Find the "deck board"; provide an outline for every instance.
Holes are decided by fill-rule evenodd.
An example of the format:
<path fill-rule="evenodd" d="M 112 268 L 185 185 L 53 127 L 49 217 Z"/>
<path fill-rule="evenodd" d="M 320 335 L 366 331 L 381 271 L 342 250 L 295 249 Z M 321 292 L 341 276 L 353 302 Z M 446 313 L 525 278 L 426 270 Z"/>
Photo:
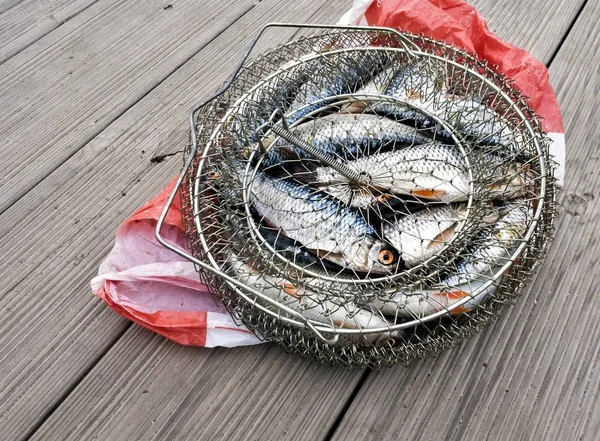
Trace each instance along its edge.
<path fill-rule="evenodd" d="M 301 0 L 288 9 L 273 1 L 262 1 L 253 12 L 226 31 L 88 144 L 24 197 L 0 216 L 1 255 L 12 257 L 0 263 L 0 271 L 7 275 L 0 292 L 0 344 L 4 349 L 0 355 L 0 431 L 15 441 L 26 437 L 29 430 L 51 410 L 122 333 L 129 325 L 90 294 L 89 282 L 112 245 L 115 230 L 120 221 L 158 191 L 178 171 L 181 164 L 180 154 L 155 164 L 151 160 L 154 156 L 181 150 L 187 140 L 187 110 L 199 99 L 213 91 L 226 79 L 246 48 L 249 39 L 260 25 L 270 20 L 307 21 L 312 17 L 320 21 L 330 21 L 342 13 L 344 0 L 329 2 L 324 8 L 324 18 L 307 7 L 309 0 Z M 277 33 L 282 39 L 292 36 L 293 29 Z M 205 60 L 219 60 L 218 65 Z"/>
<path fill-rule="evenodd" d="M 72 155 L 185 62 L 222 31 L 253 7 L 253 0 L 243 0 L 234 2 L 179 0 L 169 9 L 164 10 L 162 2 L 101 0 L 38 41 L 0 65 L 0 106 L 3 110 L 0 119 L 1 146 L 0 159 L 5 171 L 0 178 L 0 213 Z"/>
<path fill-rule="evenodd" d="M 0 76 L 7 78 L 0 86 L 0 105 L 5 110 L 0 119 L 0 133 L 4 134 L 0 160 L 8 171 L 0 179 L 0 213 L 8 207 L 90 140 L 201 47 L 212 35 L 209 28 L 202 28 L 203 20 L 218 28 L 218 21 L 237 11 L 240 15 L 252 5 L 251 0 L 236 2 L 217 2 L 216 8 L 203 1 L 189 13 L 185 11 L 191 0 L 173 1 L 173 8 L 164 11 L 162 3 L 132 2 L 125 3 L 114 0 L 100 0 L 68 22 L 0 66 Z M 533 39 L 532 54 L 545 60 L 550 48 L 556 47 L 582 0 L 558 0 L 529 2 L 527 6 L 520 6 L 513 0 L 508 7 L 492 6 L 498 2 L 482 0 L 477 3 L 490 19 L 493 28 L 500 30 L 507 21 L 516 32 L 511 34 L 511 41 L 518 45 Z M 533 12 L 549 26 L 533 27 L 527 23 L 528 12 Z M 21 149 L 23 132 L 31 131 L 32 123 L 36 128 L 36 136 L 28 139 L 28 149 Z M 27 94 L 21 93 L 21 87 L 26 87 Z M 520 29 L 535 29 L 528 32 Z"/>
<path fill-rule="evenodd" d="M 600 279 L 598 271 L 600 227 L 597 221 L 600 207 L 593 201 L 600 197 L 599 160 L 596 143 L 590 141 L 600 135 L 600 118 L 597 113 L 599 83 L 597 66 L 600 61 L 599 36 L 594 30 L 600 17 L 600 4 L 589 1 L 549 70 L 564 114 L 568 144 L 566 185 L 559 198 L 560 212 L 555 240 L 547 258 L 522 298 L 494 325 L 481 334 L 435 360 L 425 360 L 408 369 L 398 368 L 370 374 L 332 439 L 398 440 L 565 439 L 596 440 L 600 416 L 600 326 L 598 318 L 600 304 L 595 288 Z"/>
<path fill-rule="evenodd" d="M 8 8 L 4 8 L 0 2 L 0 11 L 0 64 L 56 28 L 94 3 L 99 0 L 54 0 L 50 1 L 24 0 Z"/>
<path fill-rule="evenodd" d="M 114 346 L 57 412 L 34 435 L 31 440 L 59 439 L 63 441 L 88 439 L 117 440 L 212 440 L 219 439 L 252 441 L 295 439 L 309 440 L 322 439 L 359 379 L 358 373 L 318 365 L 309 360 L 293 357 L 270 345 L 232 349 L 199 349 L 179 346 L 138 327 L 132 327 L 127 332 L 122 344 Z"/>
<path fill-rule="evenodd" d="M 88 283 L 103 256 L 109 250 L 117 223 L 173 177 L 182 162 L 174 156 L 157 165 L 149 161 L 155 154 L 179 151 L 186 134 L 186 113 L 191 104 L 217 87 L 225 78 L 259 24 L 269 21 L 334 22 L 349 4 L 341 0 L 328 2 L 315 11 L 314 1 L 302 0 L 284 6 L 275 0 L 264 0 L 251 10 L 239 9 L 239 21 L 206 24 L 201 35 L 235 24 L 193 56 L 212 37 L 184 44 L 166 58 L 157 45 L 146 48 L 149 60 L 126 60 L 122 71 L 115 60 L 96 87 L 96 71 L 89 66 L 79 73 L 77 84 L 93 83 L 82 91 L 71 89 L 61 76 L 65 56 L 55 63 L 56 49 L 71 43 L 82 54 L 95 55 L 88 36 L 99 18 L 102 0 L 0 66 L 15 72 L 12 88 L 31 91 L 30 98 L 49 105 L 40 122 L 40 137 L 25 136 L 0 116 L 0 133 L 9 135 L 0 156 L 13 149 L 10 166 L 20 171 L 0 184 L 0 210 L 10 207 L 0 216 L 0 253 L 8 258 L 0 263 L 6 282 L 0 289 L 0 373 L 0 432 L 16 440 L 24 439 L 42 423 L 32 439 L 323 439 L 362 373 L 315 365 L 269 346 L 231 350 L 202 350 L 178 347 L 139 328 L 130 326 L 89 295 Z M 470 352 L 463 347 L 419 364 L 412 370 L 394 369 L 371 375 L 336 436 L 357 439 L 366 432 L 388 439 L 400 439 L 399 433 L 432 433 L 430 415 L 460 427 L 461 412 L 447 413 L 452 400 L 439 404 L 439 391 L 445 400 L 463 386 L 464 377 L 446 378 L 462 364 L 471 363 L 479 368 L 477 381 L 470 379 L 460 403 L 476 416 L 498 414 L 513 399 L 518 402 L 520 384 L 529 385 L 529 378 L 518 378 L 500 404 L 488 399 L 483 407 L 474 397 L 499 391 L 515 371 L 507 360 L 554 343 L 554 364 L 573 354 L 597 362 L 597 329 L 592 322 L 593 307 L 587 317 L 589 335 L 572 331 L 563 337 L 557 329 L 528 345 L 516 338 L 525 332 L 522 322 L 511 333 L 505 320 L 472 341 L 486 350 Z M 550 59 L 583 1 L 505 2 L 503 7 L 490 0 L 474 2 L 489 20 L 491 29 L 545 61 Z M 577 365 L 578 379 L 564 386 L 563 396 L 570 398 L 574 390 L 597 398 L 574 402 L 572 429 L 587 434 L 598 428 L 597 370 Z M 151 25 L 144 21 L 130 25 L 144 41 L 180 25 L 182 37 L 203 20 L 200 13 Z M 117 53 L 123 56 L 131 49 L 130 40 L 116 37 L 105 45 L 91 65 Z M 543 388 L 560 381 L 562 373 L 552 369 L 535 384 L 537 395 L 555 409 L 559 403 L 548 399 Z M 468 426 L 467 435 L 501 432 L 510 421 L 494 419 L 494 427 Z M 578 256 L 594 272 L 582 243 L 567 242 L 568 257 Z M 556 303 L 549 303 L 540 315 L 525 315 L 534 327 L 553 316 Z M 499 327 L 513 342 L 500 356 L 493 352 Z M 583 341 L 560 359 L 556 349 L 574 337 Z M 584 233 L 597 233 L 585 216 L 576 216 Z M 516 433 L 526 433 L 531 425 L 544 425 L 543 418 L 513 428 Z M 130 78 L 137 69 L 153 78 L 142 84 Z M 583 157 L 570 155 L 568 168 L 586 165 Z M 594 102 L 584 102 L 585 116 L 592 123 Z M 57 86 L 49 86 L 36 70 L 53 75 Z M 434 371 L 440 389 L 426 389 Z M 30 153 L 14 155 L 18 145 L 26 145 Z M 405 404 L 406 408 L 386 407 L 387 400 Z M 178 7 L 189 2 L 171 2 L 180 15 L 188 14 Z M 122 20 L 131 21 L 144 12 L 136 10 Z M 559 323 L 578 317 L 573 308 Z M 414 421 L 409 429 L 396 424 L 403 419 Z M 98 25 L 96 38 L 111 37 Z M 552 429 L 562 434 L 568 429 L 565 423 Z M 546 293 L 554 292 L 556 281 L 545 286 Z M 588 293 L 590 284 L 583 283 L 575 287 Z M 450 434 L 457 440 L 465 425 Z M 254 371 L 251 389 L 243 387 Z M 207 410 L 200 405 L 207 400 L 215 405 Z M 515 408 L 531 405 L 530 396 Z M 68 109 L 59 96 L 70 96 Z M 589 86 L 592 76 L 588 67 L 585 79 Z M 207 65 L 206 59 L 218 59 L 220 63 Z M 4 106 L 14 104 L 1 94 Z M 429 398 L 423 405 L 420 395 L 427 393 Z M 124 90 L 110 90 L 130 82 Z M 569 187 L 577 197 L 579 187 Z M 577 271 L 564 267 L 570 276 Z M 357 423 L 348 428 L 350 417 Z"/>

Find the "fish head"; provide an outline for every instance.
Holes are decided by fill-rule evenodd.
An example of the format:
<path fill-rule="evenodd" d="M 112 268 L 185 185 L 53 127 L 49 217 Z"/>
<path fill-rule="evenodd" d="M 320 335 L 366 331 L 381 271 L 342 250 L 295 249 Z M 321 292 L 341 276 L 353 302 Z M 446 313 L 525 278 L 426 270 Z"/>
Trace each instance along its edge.
<path fill-rule="evenodd" d="M 401 261 L 399 252 L 391 245 L 380 240 L 376 240 L 375 239 L 368 250 L 367 261 L 371 266 L 370 271 L 377 274 L 394 274 L 401 266 Z"/>

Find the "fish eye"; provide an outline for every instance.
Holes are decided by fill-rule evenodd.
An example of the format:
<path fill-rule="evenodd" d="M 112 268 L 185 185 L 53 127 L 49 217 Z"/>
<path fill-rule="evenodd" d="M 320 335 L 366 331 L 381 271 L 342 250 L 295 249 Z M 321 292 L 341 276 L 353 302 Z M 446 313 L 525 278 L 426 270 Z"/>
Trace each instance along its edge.
<path fill-rule="evenodd" d="M 377 198 L 378 201 L 383 203 L 388 201 L 393 197 L 389 194 L 386 193 L 379 195 Z"/>
<path fill-rule="evenodd" d="M 395 262 L 395 257 L 393 253 L 389 250 L 383 250 L 379 252 L 378 260 L 381 264 L 385 265 L 389 265 Z"/>

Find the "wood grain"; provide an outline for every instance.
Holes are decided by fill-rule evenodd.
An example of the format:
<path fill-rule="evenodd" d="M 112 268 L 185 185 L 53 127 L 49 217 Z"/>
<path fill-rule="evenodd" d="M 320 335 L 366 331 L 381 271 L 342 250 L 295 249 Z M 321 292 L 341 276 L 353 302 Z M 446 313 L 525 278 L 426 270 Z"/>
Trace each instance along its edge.
<path fill-rule="evenodd" d="M 0 179 L 0 213 L 72 155 L 220 33 L 253 7 L 253 0 L 243 0 L 234 2 L 181 0 L 174 1 L 171 9 L 164 9 L 164 2 L 101 0 L 13 57 L 0 66 L 0 106 L 3 110 L 0 116 L 0 161 L 5 169 Z"/>
<path fill-rule="evenodd" d="M 600 4 L 589 1 L 549 70 L 564 114 L 567 137 L 567 175 L 565 187 L 559 198 L 560 212 L 555 240 L 547 259 L 522 299 L 497 323 L 456 350 L 442 354 L 438 359 L 425 360 L 408 369 L 397 368 L 371 374 L 332 439 L 397 440 L 478 440 L 485 439 L 560 440 L 597 440 L 600 421 L 600 326 L 599 322 L 600 306 L 596 288 L 600 280 L 599 271 L 600 207 L 595 201 L 600 197 L 599 156 L 595 140 L 600 136 L 600 118 L 598 114 L 600 84 L 597 67 L 600 62 L 600 35 L 594 31 L 600 18 Z"/>
<path fill-rule="evenodd" d="M 543 62 L 547 63 L 558 47 L 559 42 L 567 33 L 573 21 L 581 7 L 588 0 L 564 0 L 530 1 L 525 2 L 511 1 L 468 0 L 474 6 L 487 21 L 490 31 L 497 34 L 506 41 L 517 46 L 525 49 L 535 57 Z"/>
<path fill-rule="evenodd" d="M 0 0 L 0 13 L 1 13 L 13 7 L 24 0 Z"/>
<path fill-rule="evenodd" d="M 0 217 L 1 256 L 0 269 L 6 276 L 0 291 L 0 347 L 6 348 L 0 355 L 0 432 L 13 440 L 25 439 L 41 423 L 36 439 L 323 439 L 361 374 L 312 365 L 267 346 L 237 350 L 209 351 L 176 347 L 134 326 L 115 344 L 128 325 L 89 295 L 88 282 L 111 245 L 117 223 L 158 190 L 180 167 L 180 157 L 171 157 L 157 165 L 149 160 L 156 154 L 180 151 L 186 132 L 186 114 L 189 106 L 223 82 L 259 24 L 272 21 L 334 22 L 349 5 L 345 0 L 327 2 L 315 10 L 314 2 L 303 0 L 287 4 L 271 0 L 264 0 L 162 82 L 167 71 L 161 63 L 171 55 L 157 46 L 146 50 L 147 61 L 119 59 L 127 68 L 106 79 L 99 61 L 127 51 L 136 58 L 130 35 L 111 40 L 100 56 L 85 48 L 85 38 L 94 28 L 79 17 L 84 16 L 98 28 L 96 15 L 90 13 L 101 1 L 5 63 L 2 68 L 20 59 L 43 71 L 51 59 L 49 46 L 60 47 L 64 38 L 92 57 L 96 69 L 86 68 L 76 84 L 82 91 L 73 89 L 55 73 L 60 66 L 46 70 L 58 82 L 55 88 L 43 78 L 38 88 L 25 68 L 22 83 L 15 75 L 13 88 L 32 92 L 36 102 L 47 104 L 39 139 L 21 127 L 20 137 L 11 131 L 13 139 L 2 148 L 2 153 L 22 144 L 33 153 L 19 163 L 21 178 L 6 182 L 3 194 L 6 210 Z M 489 16 L 492 27 L 509 40 L 527 47 L 531 43 L 513 27 L 524 14 L 532 24 L 547 2 L 535 1 L 513 11 L 515 21 Z M 557 47 L 562 37 L 555 29 L 565 29 L 574 7 L 566 5 L 554 14 L 552 30 L 537 24 L 541 35 Z M 190 24 L 182 17 L 156 31 L 145 23 L 135 22 L 143 41 L 166 33 L 173 25 Z M 389 376 L 370 397 L 372 406 L 391 393 L 405 394 Z M 261 374 L 260 381 L 253 379 L 253 391 L 239 390 L 248 374 L 258 370 Z M 152 76 L 154 68 L 162 72 L 149 83 L 140 84 L 137 68 Z M 196 378 L 206 372 L 214 372 L 208 388 Z M 145 387 L 148 378 L 161 387 L 155 396 Z M 453 357 L 447 366 L 462 358 L 458 350 L 444 355 Z M 199 405 L 206 400 L 220 409 L 205 409 Z M 589 416 L 586 431 L 598 425 L 596 420 Z M 277 397 L 270 402 L 262 399 L 263 392 Z M 581 412 L 586 415 L 597 408 L 588 405 Z M 125 88 L 118 91 L 108 90 L 114 85 Z M 355 416 L 362 422 L 368 412 Z M 493 1 L 480 1 L 482 9 Z M 139 19 L 131 12 L 126 20 Z M 64 27 L 79 25 L 66 33 Z M 95 83 L 97 69 L 101 86 Z M 9 127 L 0 125 L 0 135 Z M 277 390 L 278 381 L 287 387 Z M 397 414 L 387 415 L 394 422 Z M 281 397 L 276 391 L 290 393 Z"/>
<path fill-rule="evenodd" d="M 199 349 L 179 346 L 138 327 L 128 329 L 121 344 L 114 346 L 48 421 L 34 435 L 31 440 L 59 439 L 63 441 L 89 439 L 116 440 L 238 440 L 251 441 L 295 439 L 310 440 L 323 438 L 359 378 L 359 373 L 318 365 L 309 360 L 291 356 L 270 345 L 231 349 Z"/>
<path fill-rule="evenodd" d="M 25 50 L 10 59 L 0 67 L 0 76 L 7 78 L 0 86 L 0 105 L 4 109 L 0 119 L 0 132 L 3 136 L 0 152 L 0 163 L 5 165 L 6 171 L 0 178 L 0 213 L 55 169 L 207 42 L 213 35 L 205 30 L 201 32 L 203 20 L 219 19 L 225 9 L 242 11 L 249 6 L 249 0 L 238 2 L 217 2 L 218 6 L 213 8 L 210 2 L 191 2 L 196 5 L 189 14 L 186 9 L 191 0 L 173 2 L 173 9 L 163 10 L 162 2 L 117 2 L 113 0 L 101 0 Z M 525 3 L 513 0 L 500 3 L 489 0 L 475 2 L 490 20 L 490 25 L 509 41 L 523 46 L 532 41 L 533 54 L 546 61 L 552 49 L 557 46 L 582 0 L 536 0 Z M 543 26 L 532 26 L 527 20 L 533 13 Z M 26 139 L 27 149 L 22 149 L 24 133 L 35 133 Z M 504 34 L 503 28 L 513 30 Z"/>
<path fill-rule="evenodd" d="M 37 40 L 50 32 L 94 3 L 99 0 L 54 0 L 50 1 L 28 0 L 23 0 L 0 13 L 0 64 Z M 0 2 L 0 11 L 3 11 L 3 6 Z"/>
<path fill-rule="evenodd" d="M 345 0 L 326 3 L 321 16 L 308 6 L 310 0 L 303 0 L 284 8 L 278 2 L 264 1 L 206 47 L 54 172 L 0 216 L 0 255 L 7 257 L 0 262 L 0 272 L 6 276 L 0 291 L 0 397 L 0 431 L 12 440 L 22 440 L 62 400 L 129 325 L 91 295 L 88 283 L 111 246 L 117 224 L 157 191 L 180 169 L 181 155 L 169 157 L 159 164 L 150 160 L 157 155 L 176 152 L 185 145 L 187 130 L 187 111 L 196 101 L 214 91 L 229 75 L 258 27 L 268 21 L 330 21 L 341 13 Z M 293 34 L 293 30 L 277 32 L 271 42 L 284 41 Z M 344 372 L 339 375 L 350 381 L 358 377 L 361 372 Z M 344 389 L 340 406 L 349 392 Z M 133 360 L 123 359 L 129 365 Z"/>

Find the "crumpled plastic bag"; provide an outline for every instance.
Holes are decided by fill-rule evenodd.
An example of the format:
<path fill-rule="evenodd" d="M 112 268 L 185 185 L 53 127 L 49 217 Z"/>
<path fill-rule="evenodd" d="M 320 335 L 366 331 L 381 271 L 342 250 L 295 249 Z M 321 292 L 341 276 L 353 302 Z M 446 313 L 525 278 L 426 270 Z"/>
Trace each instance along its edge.
<path fill-rule="evenodd" d="M 193 264 L 159 244 L 156 240 L 154 232 L 157 221 L 175 184 L 174 179 L 166 188 L 119 226 L 114 247 L 99 269 L 99 275 L 92 280 L 91 285 L 95 295 L 102 299 L 119 314 L 180 344 L 209 347 L 220 346 L 230 347 L 255 344 L 262 342 L 252 333 L 235 323 L 224 307 L 218 305 L 202 282 Z M 182 221 L 178 196 L 168 213 L 162 232 L 168 242 L 188 250 L 185 239 L 185 231 Z"/>
<path fill-rule="evenodd" d="M 201 282 L 193 264 L 157 243 L 154 234 L 156 223 L 175 184 L 175 178 L 165 189 L 121 224 L 118 228 L 114 247 L 99 269 L 99 275 L 92 280 L 91 285 L 94 294 L 106 302 L 108 306 L 121 315 L 180 344 L 209 347 L 219 346 L 230 347 L 256 344 L 262 342 L 243 326 L 235 323 L 224 307 L 217 305 L 205 285 Z M 515 86 L 530 98 L 530 105 L 543 118 L 543 127 L 553 141 L 551 149 L 559 166 L 557 174 L 560 184 L 564 175 L 564 136 L 559 108 L 545 66 L 525 51 L 508 44 L 495 37 L 473 7 L 459 0 L 355 0 L 351 8 L 341 19 L 339 24 L 365 24 L 390 27 L 413 33 L 421 33 L 463 48 L 498 67 L 506 75 L 514 80 Z M 176 198 L 166 218 L 163 234 L 167 241 L 183 249 L 187 249 L 178 196 Z"/>

